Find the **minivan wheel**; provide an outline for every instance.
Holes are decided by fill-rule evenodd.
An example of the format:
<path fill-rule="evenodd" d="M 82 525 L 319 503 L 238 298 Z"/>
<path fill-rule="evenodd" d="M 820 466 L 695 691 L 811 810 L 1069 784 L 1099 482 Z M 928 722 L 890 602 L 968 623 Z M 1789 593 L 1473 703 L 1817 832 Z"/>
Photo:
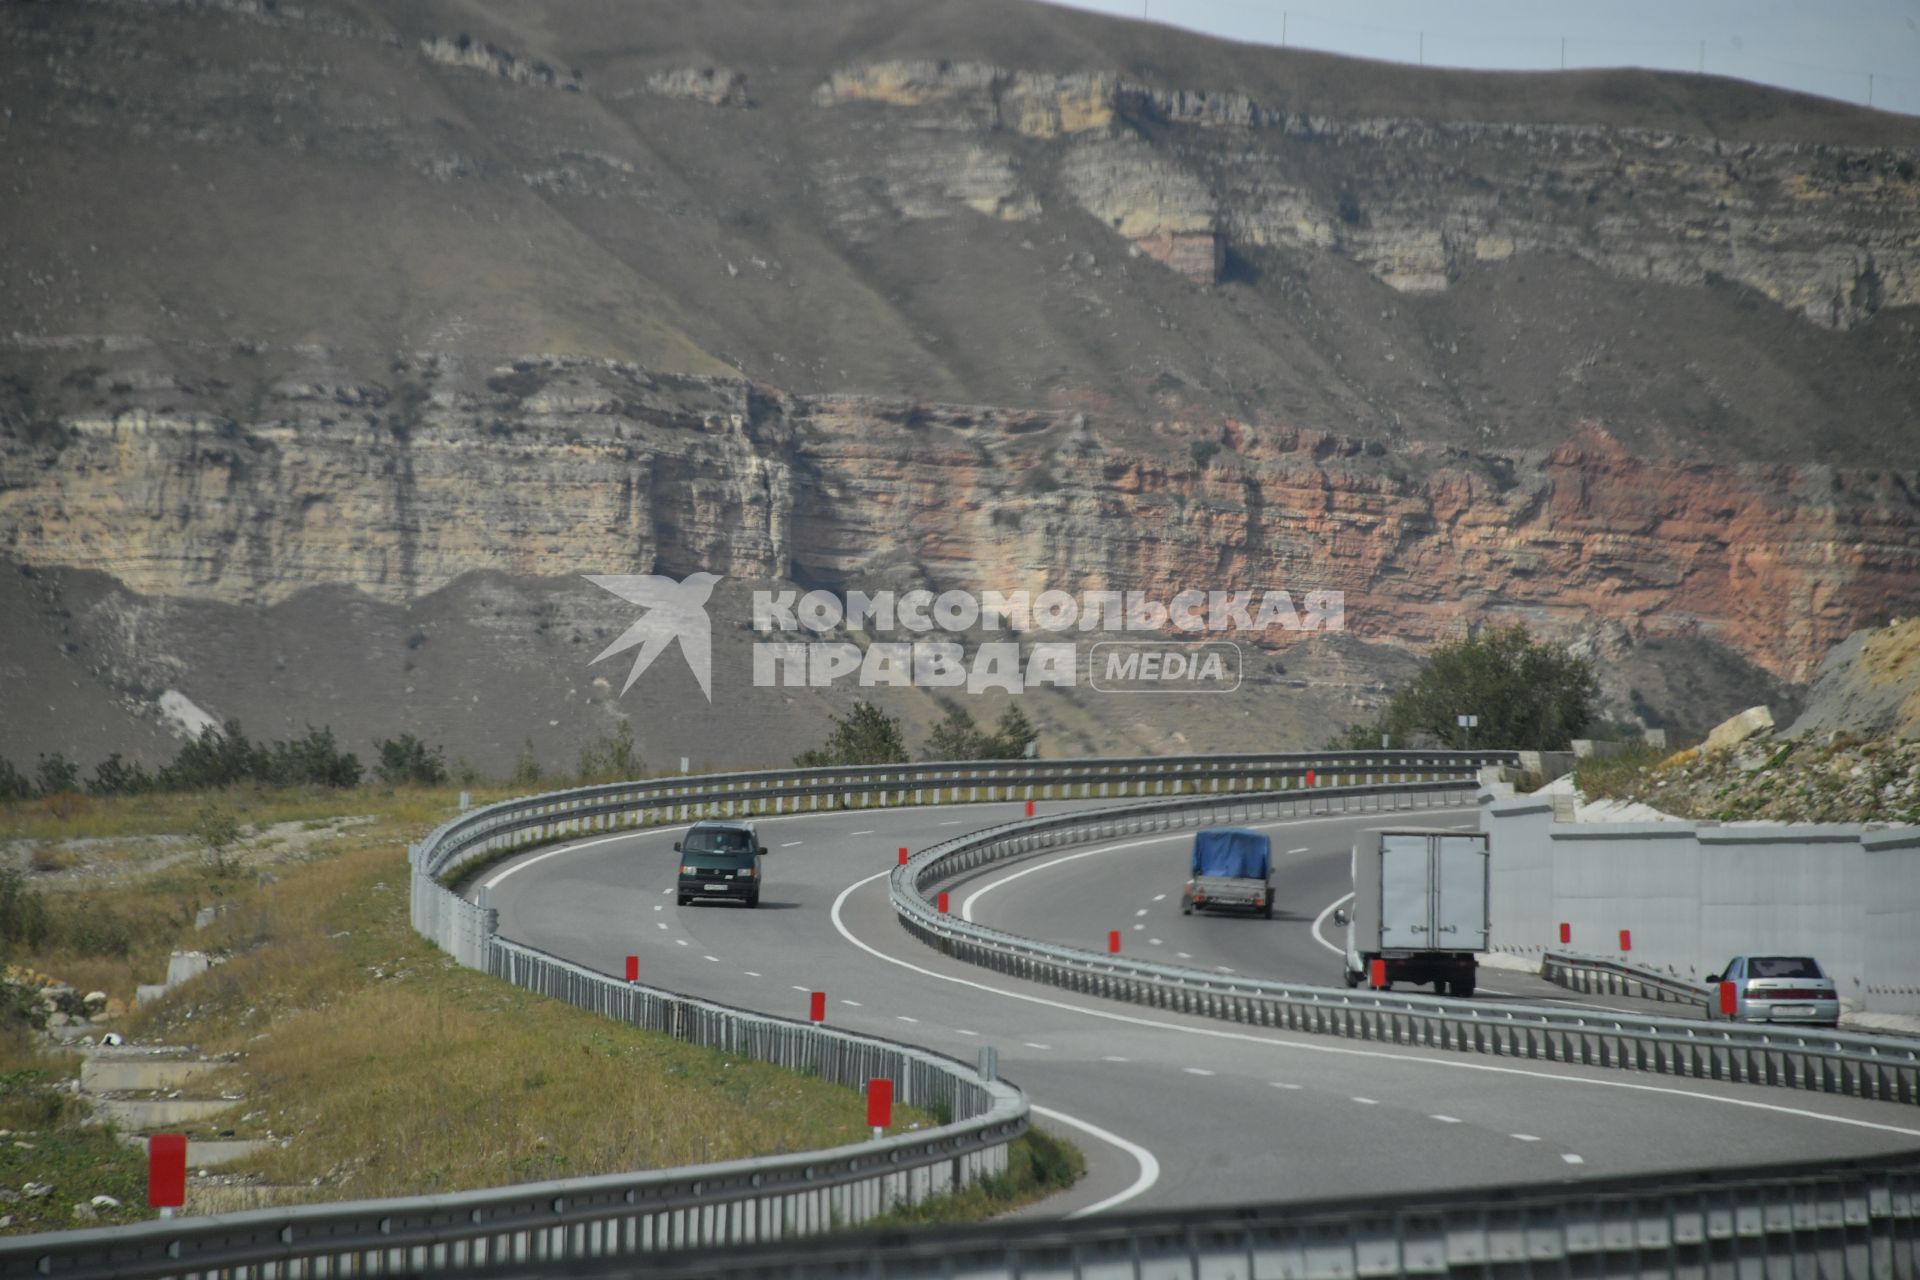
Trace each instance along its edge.
<path fill-rule="evenodd" d="M 760 900 L 757 892 L 746 899 L 746 906 L 749 908 L 757 908 Z"/>
<path fill-rule="evenodd" d="M 689 904 L 691 898 L 687 895 L 682 894 L 677 896 L 677 904 L 683 907 Z"/>

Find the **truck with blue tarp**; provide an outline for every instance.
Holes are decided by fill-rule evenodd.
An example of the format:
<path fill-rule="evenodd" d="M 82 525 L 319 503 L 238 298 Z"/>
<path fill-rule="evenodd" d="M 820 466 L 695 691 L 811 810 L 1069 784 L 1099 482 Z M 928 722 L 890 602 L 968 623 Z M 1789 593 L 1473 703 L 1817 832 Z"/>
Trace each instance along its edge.
<path fill-rule="evenodd" d="M 1190 914 L 1196 909 L 1234 909 L 1261 912 L 1268 918 L 1273 917 L 1272 866 L 1270 839 L 1264 833 L 1242 828 L 1207 828 L 1196 833 L 1190 860 L 1190 876 L 1182 895 L 1182 914 Z"/>

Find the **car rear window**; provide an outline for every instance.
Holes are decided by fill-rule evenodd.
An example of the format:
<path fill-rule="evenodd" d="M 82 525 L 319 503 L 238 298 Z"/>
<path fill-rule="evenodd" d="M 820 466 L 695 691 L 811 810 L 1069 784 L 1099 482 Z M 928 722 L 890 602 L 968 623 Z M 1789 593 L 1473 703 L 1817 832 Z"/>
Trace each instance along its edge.
<path fill-rule="evenodd" d="M 1753 957 L 1749 964 L 1749 978 L 1778 978 L 1819 979 L 1825 976 L 1811 957 Z"/>
<path fill-rule="evenodd" d="M 696 829 L 690 831 L 683 844 L 683 851 L 692 854 L 734 854 L 751 853 L 754 847 L 752 837 L 745 831 L 725 829 Z"/>

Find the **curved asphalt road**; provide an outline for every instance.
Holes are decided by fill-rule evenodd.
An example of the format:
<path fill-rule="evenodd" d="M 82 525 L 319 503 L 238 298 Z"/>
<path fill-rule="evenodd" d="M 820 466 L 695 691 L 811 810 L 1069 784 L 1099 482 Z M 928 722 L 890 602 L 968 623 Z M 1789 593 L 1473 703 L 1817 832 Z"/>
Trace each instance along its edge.
<path fill-rule="evenodd" d="M 773 1014 L 804 1019 L 810 990 L 827 992 L 830 1023 L 971 1059 L 981 1044 L 998 1046 L 1002 1074 L 1027 1090 L 1043 1123 L 1066 1131 L 1088 1153 L 1089 1177 L 1046 1213 L 1302 1198 L 1881 1153 L 1920 1146 L 1920 1110 L 1826 1095 L 1463 1055 L 1253 1029 L 1069 993 L 946 959 L 904 933 L 887 903 L 886 879 L 902 843 L 916 847 L 1016 816 L 1013 804 L 799 815 L 758 821 L 769 854 L 761 908 L 674 903 L 676 828 L 590 838 L 535 852 L 485 875 L 504 935 L 611 974 L 637 952 L 644 983 Z M 1128 953 L 1266 977 L 1337 984 L 1340 959 L 1314 936 L 1314 923 L 1347 889 L 1347 855 L 1355 831 L 1380 823 L 1378 816 L 1267 823 L 1279 862 L 1279 918 L 1181 917 L 1177 903 L 1189 833 L 1130 837 L 988 868 L 950 886 L 955 907 L 999 928 L 1099 950 L 1117 927 Z M 1487 987 L 1532 998 L 1566 999 L 1569 994 L 1521 975 L 1486 970 Z M 1435 824 L 1469 823 L 1470 809 L 1420 815 Z"/>

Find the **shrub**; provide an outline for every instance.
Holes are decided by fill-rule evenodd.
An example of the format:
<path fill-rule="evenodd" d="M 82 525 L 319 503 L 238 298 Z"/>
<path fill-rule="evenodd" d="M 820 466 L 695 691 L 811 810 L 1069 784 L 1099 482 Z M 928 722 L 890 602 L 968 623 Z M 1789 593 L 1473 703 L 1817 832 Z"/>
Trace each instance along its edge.
<path fill-rule="evenodd" d="M 9 954 L 12 947 L 27 952 L 35 952 L 45 943 L 49 930 L 49 920 L 45 905 L 37 891 L 27 883 L 25 871 L 11 867 L 0 867 L 0 955 Z"/>
<path fill-rule="evenodd" d="M 238 843 L 240 838 L 239 824 L 233 816 L 209 802 L 202 809 L 190 833 L 201 844 L 203 864 L 217 876 L 226 877 L 237 873 L 239 869 Z"/>
<path fill-rule="evenodd" d="M 115 752 L 95 766 L 92 778 L 86 784 L 86 791 L 92 795 L 139 795 L 155 790 L 155 778 L 139 763 L 127 764 L 119 753 Z"/>
<path fill-rule="evenodd" d="M 318 728 L 308 725 L 304 737 L 274 743 L 267 764 L 267 780 L 284 785 L 305 784 L 340 788 L 357 786 L 365 772 L 356 755 L 339 749 L 330 727 Z"/>
<path fill-rule="evenodd" d="M 32 781 L 18 771 L 10 761 L 0 758 L 0 801 L 23 800 L 33 798 L 34 788 Z"/>
<path fill-rule="evenodd" d="M 430 786 L 444 783 L 447 779 L 443 748 L 439 745 L 429 746 L 411 734 L 402 734 L 399 738 L 382 740 L 377 745 L 380 757 L 375 770 L 381 780 L 389 785 L 414 784 Z"/>
<path fill-rule="evenodd" d="M 833 727 L 822 747 L 805 751 L 795 757 L 795 764 L 801 767 L 902 763 L 908 760 L 901 734 L 900 720 L 884 714 L 875 704 L 858 700 L 846 717 L 832 717 Z"/>
<path fill-rule="evenodd" d="M 79 790 L 79 767 L 60 752 L 39 755 L 36 773 L 37 788 L 40 795 L 49 797 L 73 793 Z"/>

